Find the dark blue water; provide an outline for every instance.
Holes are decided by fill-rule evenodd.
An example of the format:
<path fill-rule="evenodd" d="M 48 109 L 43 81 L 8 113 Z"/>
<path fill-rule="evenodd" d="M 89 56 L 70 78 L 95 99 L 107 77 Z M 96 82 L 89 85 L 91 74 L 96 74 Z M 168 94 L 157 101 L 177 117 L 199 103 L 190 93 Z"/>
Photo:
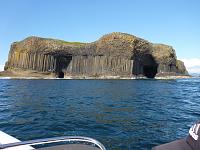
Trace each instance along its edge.
<path fill-rule="evenodd" d="M 12 135 L 22 140 L 27 140 L 41 138 L 69 135 L 89 136 L 98 140 L 104 144 L 108 150 L 130 150 L 135 149 L 140 150 L 149 149 L 153 146 L 174 140 L 180 138 L 185 138 L 191 125 L 200 118 L 200 79 L 181 79 L 179 80 L 0 80 L 0 130 Z"/>

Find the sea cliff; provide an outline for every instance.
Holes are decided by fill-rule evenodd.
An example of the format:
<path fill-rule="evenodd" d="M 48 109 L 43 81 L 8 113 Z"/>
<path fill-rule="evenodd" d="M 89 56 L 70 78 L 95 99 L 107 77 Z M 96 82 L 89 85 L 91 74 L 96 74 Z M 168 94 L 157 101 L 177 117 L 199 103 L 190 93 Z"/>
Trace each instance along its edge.
<path fill-rule="evenodd" d="M 29 37 L 19 42 L 14 42 L 11 46 L 8 58 L 8 60 L 5 65 L 4 72 L 0 74 L 10 76 L 51 77 L 66 78 L 71 77 L 90 78 L 109 78 L 107 77 L 132 78 L 145 77 L 150 78 L 172 76 L 187 76 L 188 73 L 182 61 L 178 60 L 174 49 L 170 46 L 162 44 L 155 44 L 148 41 L 129 34 L 123 33 L 115 32 L 103 36 L 97 41 L 91 43 L 69 42 L 60 40 L 35 37 Z"/>

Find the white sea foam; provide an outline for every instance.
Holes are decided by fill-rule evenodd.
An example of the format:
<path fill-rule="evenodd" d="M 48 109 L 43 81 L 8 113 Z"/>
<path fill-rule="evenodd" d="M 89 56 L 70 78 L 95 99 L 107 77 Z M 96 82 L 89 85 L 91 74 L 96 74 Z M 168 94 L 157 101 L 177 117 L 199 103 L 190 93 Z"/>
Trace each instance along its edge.
<path fill-rule="evenodd" d="M 0 77 L 0 79 L 11 79 L 11 77 Z"/>

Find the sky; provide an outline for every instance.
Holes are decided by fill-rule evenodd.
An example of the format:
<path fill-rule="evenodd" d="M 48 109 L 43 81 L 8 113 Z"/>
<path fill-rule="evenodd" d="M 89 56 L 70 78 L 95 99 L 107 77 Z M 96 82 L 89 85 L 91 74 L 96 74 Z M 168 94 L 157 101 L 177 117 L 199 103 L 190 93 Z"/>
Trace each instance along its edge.
<path fill-rule="evenodd" d="M 11 43 L 16 41 L 20 41 L 29 36 L 36 36 L 60 39 L 70 41 L 91 42 L 96 40 L 105 34 L 113 32 L 125 32 L 145 39 L 154 43 L 162 43 L 173 46 L 176 51 L 178 59 L 183 60 L 189 72 L 200 72 L 200 10 L 200 0 L 118 0 L 0 0 L 0 70 L 2 70 L 7 59 Z"/>

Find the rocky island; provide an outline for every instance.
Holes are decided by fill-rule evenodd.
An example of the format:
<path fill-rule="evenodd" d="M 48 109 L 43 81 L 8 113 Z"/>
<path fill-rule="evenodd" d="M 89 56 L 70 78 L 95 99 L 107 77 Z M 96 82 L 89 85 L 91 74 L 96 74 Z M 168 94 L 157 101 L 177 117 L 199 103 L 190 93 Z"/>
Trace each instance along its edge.
<path fill-rule="evenodd" d="M 172 76 L 187 76 L 188 74 L 183 62 L 177 59 L 175 51 L 171 46 L 160 44 L 154 44 L 145 40 L 129 34 L 123 33 L 115 32 L 103 36 L 97 41 L 91 43 L 69 42 L 60 40 L 35 37 L 29 37 L 19 42 L 14 42 L 11 46 L 7 62 L 6 62 L 4 70 L 0 75 L 2 76 L 25 77 L 30 77 L 49 78 L 53 77 L 62 78 L 128 78 L 138 78 L 142 77 L 150 78 Z"/>

